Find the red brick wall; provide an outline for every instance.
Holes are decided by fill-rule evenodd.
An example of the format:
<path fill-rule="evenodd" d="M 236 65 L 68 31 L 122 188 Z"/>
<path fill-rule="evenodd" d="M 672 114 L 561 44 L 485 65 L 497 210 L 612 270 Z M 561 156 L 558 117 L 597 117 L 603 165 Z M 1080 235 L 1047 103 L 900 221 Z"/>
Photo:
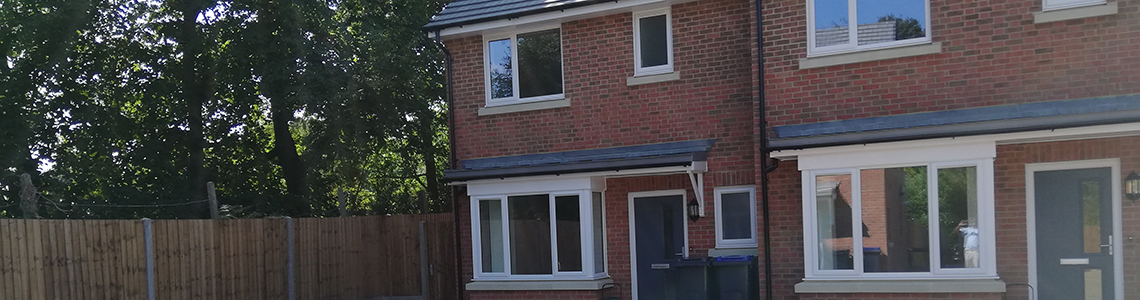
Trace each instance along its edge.
<path fill-rule="evenodd" d="M 807 37 L 806 3 L 802 0 L 764 1 L 764 22 L 768 121 L 775 126 L 976 107 L 1140 93 L 1140 55 L 1140 7 L 1140 3 L 1128 1 L 1110 1 L 1119 4 L 1119 14 L 1068 21 L 1034 24 L 1032 13 L 1041 11 L 1041 0 L 983 1 L 930 0 L 932 41 L 942 43 L 943 53 L 936 54 L 803 70 L 799 70 L 798 60 L 806 57 Z"/>

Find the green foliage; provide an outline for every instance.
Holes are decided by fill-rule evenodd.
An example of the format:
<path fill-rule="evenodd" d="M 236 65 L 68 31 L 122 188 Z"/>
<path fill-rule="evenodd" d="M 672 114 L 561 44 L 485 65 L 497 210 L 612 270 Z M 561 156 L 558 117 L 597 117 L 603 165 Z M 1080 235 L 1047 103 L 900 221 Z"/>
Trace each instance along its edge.
<path fill-rule="evenodd" d="M 131 208 L 96 206 L 174 204 L 201 201 L 203 181 L 214 181 L 224 210 L 233 218 L 273 215 L 315 216 L 336 214 L 337 188 L 344 190 L 354 214 L 387 214 L 417 212 L 415 194 L 427 190 L 433 211 L 447 210 L 447 189 L 438 184 L 448 157 L 441 49 L 419 29 L 444 5 L 437 1 L 392 0 L 388 1 L 237 0 L 217 2 L 209 0 L 152 1 L 15 0 L 0 3 L 0 48 L 8 62 L 0 65 L 0 190 L 0 218 L 17 216 L 17 174 L 30 172 L 43 195 L 40 214 L 52 218 L 204 218 L 205 204 Z M 202 152 L 201 162 L 192 158 Z"/>
<path fill-rule="evenodd" d="M 896 22 L 896 36 L 895 40 L 905 40 L 907 39 L 925 37 L 925 32 L 921 23 L 916 19 L 912 17 L 903 18 L 903 17 L 891 15 L 887 15 L 879 18 L 879 22 L 894 21 Z"/>

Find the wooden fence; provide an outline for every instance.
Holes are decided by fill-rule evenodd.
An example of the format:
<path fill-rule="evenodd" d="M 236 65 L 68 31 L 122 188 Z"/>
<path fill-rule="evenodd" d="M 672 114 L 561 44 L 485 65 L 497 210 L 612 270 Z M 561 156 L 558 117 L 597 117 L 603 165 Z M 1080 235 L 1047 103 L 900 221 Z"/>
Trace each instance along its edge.
<path fill-rule="evenodd" d="M 428 299 L 455 299 L 457 295 L 453 218 L 451 214 L 309 219 L 171 220 L 33 220 L 0 219 L 0 299 L 36 300 L 63 299 L 193 299 L 356 300 L 421 294 L 420 221 L 424 222 L 424 258 L 426 262 Z"/>

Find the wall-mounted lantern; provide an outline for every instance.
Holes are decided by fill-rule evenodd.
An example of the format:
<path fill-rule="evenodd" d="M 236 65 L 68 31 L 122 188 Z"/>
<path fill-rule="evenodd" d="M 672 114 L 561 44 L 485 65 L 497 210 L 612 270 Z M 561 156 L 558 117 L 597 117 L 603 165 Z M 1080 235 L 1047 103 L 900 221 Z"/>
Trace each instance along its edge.
<path fill-rule="evenodd" d="M 1140 199 L 1140 176 L 1134 170 L 1124 179 L 1125 195 L 1129 200 L 1136 200 Z"/>
<path fill-rule="evenodd" d="M 695 200 L 690 200 L 687 204 L 687 214 L 689 219 L 694 222 L 698 220 L 701 217 L 700 212 L 700 205 L 698 201 L 694 199 Z"/>

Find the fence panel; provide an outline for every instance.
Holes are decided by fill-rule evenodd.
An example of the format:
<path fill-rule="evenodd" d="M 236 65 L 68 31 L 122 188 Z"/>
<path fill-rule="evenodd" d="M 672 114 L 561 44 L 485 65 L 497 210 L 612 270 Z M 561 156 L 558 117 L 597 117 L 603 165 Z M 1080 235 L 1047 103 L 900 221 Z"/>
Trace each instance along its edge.
<path fill-rule="evenodd" d="M 296 300 L 373 299 L 388 296 L 411 296 L 421 294 L 419 223 L 424 222 L 425 254 L 428 265 L 428 299 L 439 300 L 457 298 L 454 229 L 452 214 L 377 216 L 334 218 L 306 218 L 293 220 L 293 267 Z M 144 225 L 141 220 L 34 220 L 0 219 L 0 299 L 29 300 L 69 299 L 112 299 L 147 300 L 147 259 Z M 228 220 L 153 220 L 152 225 L 155 295 L 157 299 L 288 299 L 288 235 L 285 218 Z"/>

